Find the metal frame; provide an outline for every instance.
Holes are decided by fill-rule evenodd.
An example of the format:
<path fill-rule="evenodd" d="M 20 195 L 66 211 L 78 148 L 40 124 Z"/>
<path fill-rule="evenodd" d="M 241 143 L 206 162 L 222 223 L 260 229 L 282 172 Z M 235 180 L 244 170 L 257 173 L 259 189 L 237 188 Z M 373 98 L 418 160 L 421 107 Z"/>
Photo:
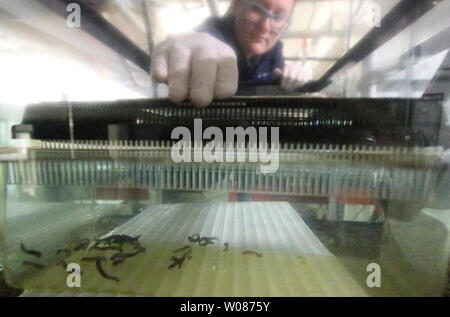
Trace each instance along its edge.
<path fill-rule="evenodd" d="M 397 34 L 419 18 L 435 6 L 439 4 L 442 0 L 425 0 L 421 1 L 407 0 L 402 0 L 388 13 L 384 16 L 381 22 L 382 27 L 374 28 L 356 44 L 342 57 L 320 78 L 305 85 L 295 92 L 317 92 L 328 86 L 331 82 L 331 77 L 351 63 L 356 63 L 362 60 Z"/>
<path fill-rule="evenodd" d="M 150 72 L 150 66 L 151 62 L 149 54 L 147 54 L 119 30 L 88 5 L 81 1 L 78 1 L 82 12 L 81 21 L 81 29 L 95 38 L 122 56 L 130 61 L 143 70 L 148 73 Z M 73 2 L 72 0 L 37 0 L 41 3 L 52 10 L 59 15 L 66 17 L 67 14 L 66 9 L 67 5 Z"/>
<path fill-rule="evenodd" d="M 407 0 L 402 0 L 381 20 L 382 28 L 374 28 L 356 44 L 325 73 L 319 80 L 308 83 L 296 92 L 316 92 L 321 90 L 330 84 L 332 76 L 349 64 L 359 62 L 375 50 L 443 0 L 425 0 L 421 1 Z M 135 44 L 131 41 L 122 33 L 94 10 L 84 3 L 80 2 L 80 6 L 83 12 L 81 29 L 93 36 L 122 56 L 126 58 L 145 71 L 149 73 L 151 63 L 150 56 L 144 52 Z M 60 15 L 66 16 L 65 8 L 73 0 L 37 0 Z M 217 8 L 217 4 L 216 0 L 209 0 L 208 4 L 212 13 L 215 14 Z"/>

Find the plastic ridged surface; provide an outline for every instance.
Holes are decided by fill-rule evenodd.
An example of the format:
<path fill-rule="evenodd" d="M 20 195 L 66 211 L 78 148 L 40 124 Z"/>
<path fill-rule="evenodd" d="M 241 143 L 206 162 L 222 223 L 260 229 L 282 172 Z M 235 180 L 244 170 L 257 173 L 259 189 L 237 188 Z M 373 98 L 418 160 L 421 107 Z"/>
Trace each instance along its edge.
<path fill-rule="evenodd" d="M 309 151 L 317 153 L 324 152 L 333 152 L 337 154 L 347 153 L 356 155 L 362 153 L 366 154 L 413 155 L 419 154 L 436 155 L 444 152 L 442 147 L 423 147 L 417 146 L 413 147 L 397 146 L 357 145 L 359 144 L 333 144 L 311 143 L 285 142 L 281 142 L 278 147 L 281 150 L 290 150 L 304 153 Z M 125 150 L 129 151 L 150 150 L 168 150 L 179 141 L 165 140 L 71 140 L 46 140 L 40 142 L 40 147 L 45 150 Z M 192 142 L 192 146 L 198 146 L 198 143 Z M 222 146 L 226 150 L 226 143 Z M 245 146 L 244 149 L 249 149 L 249 146 Z M 203 143 L 211 142 L 208 140 Z M 239 146 L 237 143 L 235 146 Z"/>
<path fill-rule="evenodd" d="M 442 171 L 437 163 L 432 163 L 433 157 L 427 159 L 426 155 L 416 161 L 410 156 L 405 156 L 410 159 L 397 165 L 393 164 L 389 165 L 389 155 L 381 164 L 379 159 L 375 164 L 363 156 L 358 160 L 351 160 L 349 154 L 329 158 L 326 154 L 322 157 L 312 154 L 303 157 L 293 156 L 291 164 L 280 163 L 279 171 L 272 174 L 261 174 L 259 164 L 229 163 L 214 163 L 210 164 L 194 163 L 186 163 L 180 164 L 166 163 L 168 154 L 161 151 L 156 153 L 154 158 L 148 152 L 136 153 L 134 159 L 124 150 L 125 157 L 113 156 L 108 159 L 72 160 L 48 159 L 44 160 L 12 162 L 7 164 L 8 172 L 7 184 L 54 186 L 84 186 L 88 185 L 137 188 L 208 191 L 222 191 L 324 196 L 336 195 L 378 199 L 392 199 L 425 200 L 438 184 Z"/>

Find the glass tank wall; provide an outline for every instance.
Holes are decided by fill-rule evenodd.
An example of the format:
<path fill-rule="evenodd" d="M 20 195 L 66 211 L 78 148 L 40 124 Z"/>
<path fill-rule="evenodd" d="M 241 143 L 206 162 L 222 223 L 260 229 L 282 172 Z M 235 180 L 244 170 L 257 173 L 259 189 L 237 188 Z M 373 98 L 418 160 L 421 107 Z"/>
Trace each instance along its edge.
<path fill-rule="evenodd" d="M 448 155 L 440 151 L 399 153 L 394 160 L 388 152 L 381 165 L 379 154 L 362 153 L 349 162 L 341 153 L 312 152 L 282 157 L 279 172 L 269 176 L 258 173 L 259 167 L 246 164 L 167 164 L 168 152 L 149 150 L 123 154 L 101 151 L 45 151 L 29 149 L 26 161 L 2 162 L 2 255 L 6 281 L 12 287 L 25 290 L 25 295 L 70 293 L 145 296 L 440 296 L 445 293 L 449 247 L 448 189 L 450 182 Z M 81 280 L 81 287 L 71 287 Z M 380 276 L 370 275 L 379 269 Z M 75 276 L 80 268 L 79 281 Z"/>

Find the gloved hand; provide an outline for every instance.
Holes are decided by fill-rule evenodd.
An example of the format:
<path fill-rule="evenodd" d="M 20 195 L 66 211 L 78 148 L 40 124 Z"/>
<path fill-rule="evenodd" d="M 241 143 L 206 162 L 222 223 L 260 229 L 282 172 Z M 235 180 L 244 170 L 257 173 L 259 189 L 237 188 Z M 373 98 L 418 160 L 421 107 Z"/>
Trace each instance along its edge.
<path fill-rule="evenodd" d="M 303 66 L 301 62 L 297 62 L 295 63 L 286 63 L 283 70 L 276 68 L 274 74 L 280 78 L 280 87 L 285 90 L 289 92 L 293 91 L 295 89 L 300 87 L 312 79 L 312 72 L 308 67 Z"/>
<path fill-rule="evenodd" d="M 174 102 L 181 102 L 188 97 L 194 105 L 203 107 L 211 103 L 214 98 L 222 99 L 233 96 L 236 93 L 238 84 L 238 77 L 237 58 L 232 48 L 206 33 L 192 32 L 180 35 L 170 36 L 164 41 L 156 47 L 152 55 L 151 74 L 155 81 L 163 83 L 168 83 L 170 100 Z"/>

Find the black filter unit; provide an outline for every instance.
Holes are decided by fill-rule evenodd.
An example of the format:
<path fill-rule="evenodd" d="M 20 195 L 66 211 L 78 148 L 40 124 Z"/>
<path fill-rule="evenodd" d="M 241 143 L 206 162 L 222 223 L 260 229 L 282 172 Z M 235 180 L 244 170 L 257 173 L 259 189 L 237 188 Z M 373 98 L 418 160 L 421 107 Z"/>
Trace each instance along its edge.
<path fill-rule="evenodd" d="M 182 126 L 188 128 L 194 136 L 194 119 L 202 119 L 202 130 L 211 127 L 219 127 L 225 135 L 227 127 L 255 127 L 258 132 L 260 127 L 268 127 L 269 138 L 271 127 L 279 127 L 279 140 L 283 143 L 300 143 L 411 146 L 432 146 L 437 145 L 441 123 L 442 102 L 441 98 L 435 96 L 425 99 L 352 99 L 277 97 L 238 97 L 216 102 L 205 108 L 195 108 L 190 103 L 174 104 L 166 99 L 153 99 L 125 100 L 109 102 L 84 102 L 44 103 L 29 105 L 26 109 L 21 124 L 14 126 L 12 130 L 14 139 L 24 137 L 42 140 L 171 140 L 171 134 L 174 128 Z"/>

